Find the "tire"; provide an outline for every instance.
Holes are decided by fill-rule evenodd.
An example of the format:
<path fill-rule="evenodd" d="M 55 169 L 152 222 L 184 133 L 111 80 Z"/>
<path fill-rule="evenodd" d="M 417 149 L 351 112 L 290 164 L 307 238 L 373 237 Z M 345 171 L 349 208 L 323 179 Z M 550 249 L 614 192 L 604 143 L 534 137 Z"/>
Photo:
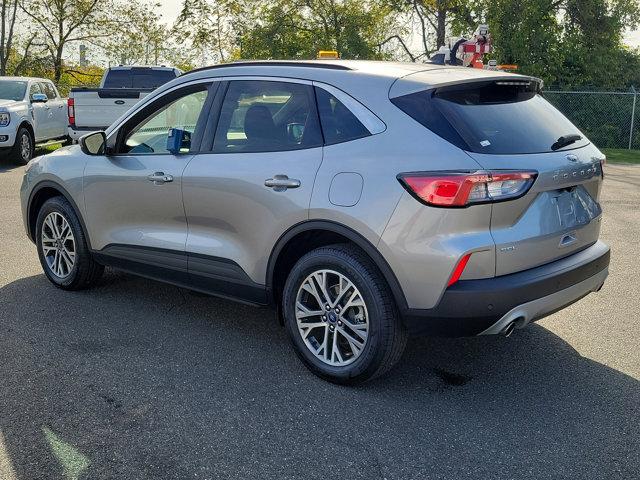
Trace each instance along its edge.
<path fill-rule="evenodd" d="M 57 287 L 66 290 L 80 290 L 92 286 L 101 276 L 105 268 L 96 262 L 92 257 L 78 217 L 70 203 L 63 197 L 53 197 L 45 202 L 39 211 L 36 224 L 36 242 L 38 254 L 43 270 L 48 279 Z M 63 237 L 65 241 L 57 241 Z"/>
<path fill-rule="evenodd" d="M 65 146 L 69 146 L 74 144 L 73 140 L 70 136 L 66 136 L 63 141 L 61 145 L 64 147 Z"/>
<path fill-rule="evenodd" d="M 34 140 L 29 130 L 24 127 L 20 127 L 17 133 L 14 145 L 11 150 L 10 156 L 12 160 L 21 165 L 25 165 L 33 158 L 35 145 L 34 144 Z"/>
<path fill-rule="evenodd" d="M 401 321 L 389 288 L 385 280 L 368 256 L 353 246 L 339 244 L 316 249 L 303 256 L 292 269 L 285 284 L 282 301 L 285 325 L 297 355 L 314 374 L 333 383 L 352 385 L 360 384 L 385 374 L 400 360 L 407 342 L 407 332 Z M 324 317 L 318 314 L 321 308 L 317 299 L 325 300 L 326 296 L 318 286 L 324 282 L 330 305 L 329 311 L 324 304 Z M 338 301 L 339 293 L 343 291 L 343 298 Z M 317 325 L 313 327 L 305 327 L 309 324 Z M 334 355 L 334 346 L 338 352 Z M 348 337 L 358 342 L 351 342 Z"/>

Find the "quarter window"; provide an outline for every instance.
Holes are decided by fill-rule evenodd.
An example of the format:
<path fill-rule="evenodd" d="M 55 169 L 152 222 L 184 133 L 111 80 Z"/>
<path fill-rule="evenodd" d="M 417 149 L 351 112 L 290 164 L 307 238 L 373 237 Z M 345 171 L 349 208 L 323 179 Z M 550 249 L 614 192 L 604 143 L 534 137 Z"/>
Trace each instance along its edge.
<path fill-rule="evenodd" d="M 271 81 L 243 81 L 231 81 L 224 100 L 214 143 L 214 151 L 218 153 L 286 151 L 320 146 L 323 142 L 313 99 L 312 87 L 302 84 Z"/>
<path fill-rule="evenodd" d="M 319 114 L 325 141 L 325 144 L 330 145 L 349 141 L 365 137 L 370 135 L 369 131 L 347 107 L 334 96 L 322 88 L 316 87 L 316 94 Z"/>
<path fill-rule="evenodd" d="M 185 94 L 166 103 L 161 100 L 161 105 L 135 126 L 125 137 L 121 153 L 138 154 L 164 154 L 169 153 L 167 149 L 167 141 L 171 129 L 179 129 L 185 131 L 181 152 L 188 153 L 191 148 L 191 139 L 194 133 L 201 113 L 207 98 L 207 85 L 200 85 L 195 87 L 196 91 L 192 88 Z"/>

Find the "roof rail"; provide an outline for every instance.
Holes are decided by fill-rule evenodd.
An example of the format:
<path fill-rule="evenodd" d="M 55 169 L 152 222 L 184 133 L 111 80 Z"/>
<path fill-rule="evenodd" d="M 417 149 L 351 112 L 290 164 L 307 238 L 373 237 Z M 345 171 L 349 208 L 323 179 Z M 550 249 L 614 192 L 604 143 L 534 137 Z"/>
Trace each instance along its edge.
<path fill-rule="evenodd" d="M 272 61 L 266 60 L 264 61 L 239 61 L 203 67 L 192 70 L 183 74 L 182 76 L 197 72 L 212 70 L 223 68 L 236 67 L 272 66 L 291 67 L 314 68 L 349 71 L 353 69 L 342 64 L 332 63 L 325 63 L 310 61 Z"/>

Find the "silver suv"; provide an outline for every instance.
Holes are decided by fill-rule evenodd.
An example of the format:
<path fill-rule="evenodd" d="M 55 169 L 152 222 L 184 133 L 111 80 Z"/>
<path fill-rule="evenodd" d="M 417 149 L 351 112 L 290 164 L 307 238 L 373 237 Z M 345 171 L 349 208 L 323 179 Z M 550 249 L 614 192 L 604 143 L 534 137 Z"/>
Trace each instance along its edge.
<path fill-rule="evenodd" d="M 600 289 L 608 274 L 609 248 L 598 240 L 602 214 L 598 199 L 602 183 L 604 155 L 542 97 L 540 80 L 524 76 L 436 65 L 344 61 L 250 62 L 217 66 L 190 72 L 156 90 L 105 131 L 84 136 L 79 144 L 33 160 L 27 168 L 21 191 L 25 229 L 37 248 L 45 275 L 60 289 L 81 289 L 95 283 L 106 265 L 210 294 L 275 308 L 301 360 L 315 373 L 333 382 L 356 384 L 383 374 L 401 358 L 408 334 L 463 336 L 511 333 Z"/>

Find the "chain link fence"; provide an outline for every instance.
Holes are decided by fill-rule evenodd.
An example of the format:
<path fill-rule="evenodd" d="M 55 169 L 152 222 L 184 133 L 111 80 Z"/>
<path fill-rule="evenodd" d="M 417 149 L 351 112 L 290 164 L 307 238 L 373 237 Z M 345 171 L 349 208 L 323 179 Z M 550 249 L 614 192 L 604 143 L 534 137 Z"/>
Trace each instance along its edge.
<path fill-rule="evenodd" d="M 594 144 L 600 148 L 640 149 L 640 110 L 638 92 L 633 88 L 629 91 L 571 91 L 549 90 L 544 92 L 545 98 L 557 108 L 585 133 Z"/>

